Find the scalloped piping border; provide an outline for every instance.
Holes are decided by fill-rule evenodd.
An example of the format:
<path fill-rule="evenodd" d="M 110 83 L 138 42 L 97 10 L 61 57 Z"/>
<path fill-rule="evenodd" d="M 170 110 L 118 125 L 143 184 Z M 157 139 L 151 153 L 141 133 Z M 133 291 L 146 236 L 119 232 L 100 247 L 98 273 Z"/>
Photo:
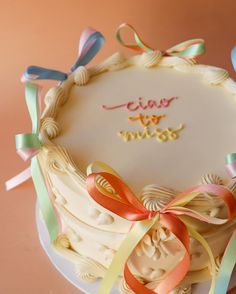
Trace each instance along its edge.
<path fill-rule="evenodd" d="M 41 117 L 40 137 L 45 147 L 52 147 L 60 155 L 62 148 L 64 153 L 67 153 L 67 159 L 70 158 L 69 153 L 66 149 L 54 144 L 51 140 L 59 135 L 60 131 L 60 128 L 56 120 L 57 115 L 62 105 L 66 103 L 69 98 L 71 88 L 76 84 L 80 86 L 86 85 L 91 77 L 101 74 L 108 71 L 113 71 L 120 70 L 127 67 L 134 66 L 138 66 L 146 68 L 158 67 L 171 68 L 178 71 L 185 72 L 193 72 L 201 74 L 204 80 L 205 80 L 210 84 L 224 87 L 227 91 L 231 93 L 234 98 L 236 97 L 236 82 L 230 78 L 228 72 L 225 70 L 217 67 L 206 65 L 196 64 L 195 59 L 184 59 L 177 57 L 162 57 L 155 51 L 136 55 L 130 58 L 126 58 L 120 53 L 116 53 L 111 56 L 101 63 L 90 68 L 82 67 L 78 67 L 77 70 L 70 75 L 67 80 L 50 89 L 45 96 L 45 108 Z M 74 165 L 74 177 L 78 179 L 81 185 L 85 188 L 85 183 L 86 175 L 80 171 L 79 167 L 74 164 L 71 159 L 71 164 Z"/>

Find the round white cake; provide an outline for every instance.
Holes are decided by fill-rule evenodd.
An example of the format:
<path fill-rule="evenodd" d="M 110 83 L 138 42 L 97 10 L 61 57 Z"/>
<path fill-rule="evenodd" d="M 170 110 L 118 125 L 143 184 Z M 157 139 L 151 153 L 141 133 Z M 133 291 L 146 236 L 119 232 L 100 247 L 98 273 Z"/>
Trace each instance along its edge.
<path fill-rule="evenodd" d="M 158 210 L 173 199 L 180 192 L 201 183 L 223 185 L 235 194 L 236 188 L 235 181 L 230 179 L 225 170 L 225 155 L 234 152 L 236 127 L 236 105 L 235 101 L 236 85 L 225 70 L 210 66 L 196 64 L 194 60 L 175 57 L 162 57 L 154 51 L 126 59 L 122 54 L 116 53 L 102 63 L 90 68 L 80 67 L 64 82 L 49 90 L 45 98 L 46 107 L 42 117 L 40 135 L 45 149 L 39 154 L 41 168 L 51 190 L 59 216 L 62 222 L 62 234 L 57 238 L 55 249 L 76 264 L 79 278 L 89 280 L 104 277 L 115 253 L 131 228 L 132 222 L 122 218 L 98 204 L 89 195 L 86 188 L 86 167 L 95 160 L 105 162 L 118 172 L 148 210 Z M 184 254 L 184 250 L 174 235 L 157 223 L 137 246 L 129 261 L 133 274 L 149 288 L 154 289 L 176 265 Z M 191 284 L 207 280 L 210 276 L 208 255 L 202 246 L 195 240 L 191 240 L 191 263 L 188 275 L 176 289 L 176 293 L 191 293 Z M 208 242 L 218 265 L 235 226 L 235 219 L 220 227 L 195 221 L 195 227 Z M 200 194 L 187 205 L 197 211 L 213 217 L 225 217 L 226 211 L 222 200 L 205 194 Z M 131 293 L 121 276 L 119 285 L 121 293 Z M 109 190 L 111 186 L 103 179 L 99 179 L 100 185 Z"/>

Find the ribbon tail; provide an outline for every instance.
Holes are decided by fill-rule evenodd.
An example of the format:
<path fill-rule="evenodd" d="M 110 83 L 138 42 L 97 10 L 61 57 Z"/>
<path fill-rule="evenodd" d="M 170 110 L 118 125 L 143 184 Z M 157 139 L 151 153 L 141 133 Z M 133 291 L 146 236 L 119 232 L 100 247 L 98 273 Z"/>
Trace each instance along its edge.
<path fill-rule="evenodd" d="M 98 294 L 109 294 L 115 282 L 125 265 L 129 257 L 132 253 L 134 249 L 144 236 L 151 228 L 157 220 L 158 216 L 155 217 L 155 218 L 147 220 L 136 222 L 128 235 L 121 245 L 114 257 L 110 266 L 104 278 L 101 283 Z"/>
<path fill-rule="evenodd" d="M 7 191 L 8 191 L 20 185 L 26 181 L 31 178 L 31 171 L 29 166 L 28 168 L 23 171 L 9 180 L 5 182 L 5 186 Z"/>
<path fill-rule="evenodd" d="M 236 263 L 236 256 L 235 252 L 236 246 L 236 230 L 235 230 L 232 235 L 230 240 L 226 248 L 224 255 L 222 259 L 221 264 L 216 283 L 216 286 L 214 294 L 223 294 L 227 293 L 227 291 L 232 273 L 235 265 Z"/>
<path fill-rule="evenodd" d="M 216 269 L 215 260 L 211 249 L 207 242 L 198 232 L 188 225 L 186 223 L 189 232 L 193 238 L 197 240 L 203 247 L 206 251 L 209 257 L 211 268 L 211 273 L 212 277 L 211 284 L 209 292 L 209 294 L 216 294 L 214 290 L 215 290 L 216 278 Z M 222 290 L 219 294 L 223 294 Z M 184 222 L 183 219 L 182 221 Z"/>
<path fill-rule="evenodd" d="M 55 213 L 50 199 L 48 193 L 43 176 L 40 169 L 38 162 L 37 156 L 36 156 L 32 158 L 31 163 L 31 171 L 32 177 L 34 184 L 42 215 L 47 227 L 50 237 L 52 243 L 57 237 L 59 230 L 59 228 L 57 218 Z"/>

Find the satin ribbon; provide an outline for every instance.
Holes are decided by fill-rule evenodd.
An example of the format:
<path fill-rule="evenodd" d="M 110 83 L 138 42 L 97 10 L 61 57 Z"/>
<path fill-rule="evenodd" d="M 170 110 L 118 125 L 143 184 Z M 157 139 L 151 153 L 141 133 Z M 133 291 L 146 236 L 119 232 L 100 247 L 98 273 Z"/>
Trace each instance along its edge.
<path fill-rule="evenodd" d="M 16 148 L 17 152 L 23 160 L 27 160 L 31 158 L 38 153 L 42 145 L 39 138 L 39 111 L 40 105 L 39 107 L 38 90 L 38 86 L 34 84 L 28 83 L 27 83 L 25 87 L 25 96 L 26 102 L 29 112 L 32 124 L 32 132 L 27 134 L 17 134 L 15 138 L 16 140 Z"/>
<path fill-rule="evenodd" d="M 154 49 L 147 45 L 141 38 L 138 34 L 134 27 L 129 24 L 126 23 L 122 23 L 118 28 L 116 34 L 116 38 L 120 44 L 121 44 L 125 47 L 136 51 L 140 53 L 146 52 L 150 52 L 155 51 Z M 205 43 L 203 39 L 192 39 L 180 43 L 164 51 L 157 50 L 155 50 L 161 52 L 162 56 L 174 56 L 184 58 L 193 58 L 204 53 L 205 51 Z M 134 39 L 136 43 L 132 44 L 128 44 L 123 40 L 121 36 L 121 32 L 123 28 L 128 28 L 133 33 Z"/>
<path fill-rule="evenodd" d="M 220 269 L 218 274 L 215 292 L 215 294 L 219 294 L 226 293 L 227 290 L 230 282 L 230 279 L 236 263 L 236 256 L 235 252 L 236 244 L 236 230 L 235 230 L 232 235 L 222 258 Z M 226 168 L 228 173 L 232 178 L 236 178 L 236 153 L 231 153 L 226 155 Z M 236 71 L 236 46 L 232 49 L 231 54 L 231 59 L 234 70 Z"/>
<path fill-rule="evenodd" d="M 90 195 L 97 203 L 121 217 L 134 222 L 133 226 L 127 237 L 121 245 L 112 262 L 99 290 L 99 294 L 108 294 L 121 271 L 124 267 L 124 276 L 128 285 L 135 293 L 150 294 L 156 293 L 142 285 L 132 274 L 129 269 L 127 263 L 129 257 L 137 245 L 157 221 L 173 233 L 182 244 L 185 249 L 185 254 L 183 258 L 179 263 L 156 288 L 157 293 L 162 294 L 168 293 L 176 287 L 182 280 L 188 271 L 190 262 L 189 243 L 189 234 L 198 240 L 206 250 L 209 256 L 211 266 L 212 278 L 211 288 L 209 293 L 214 294 L 216 270 L 213 253 L 204 238 L 191 226 L 178 216 L 189 216 L 192 218 L 212 224 L 222 224 L 236 216 L 236 201 L 232 193 L 227 189 L 222 186 L 211 184 L 196 186 L 180 194 L 172 201 L 159 211 L 148 211 L 136 197 L 126 184 L 123 181 L 110 167 L 103 163 L 96 162 L 96 166 L 102 168 L 103 172 L 92 172 L 94 165 L 88 167 L 88 175 L 86 181 L 87 189 Z M 222 199 L 227 207 L 228 215 L 227 219 L 214 218 L 184 207 L 187 203 L 196 197 L 200 193 L 208 193 L 216 195 Z M 116 194 L 111 194 L 96 182 L 97 176 L 101 176 L 111 185 Z"/>
<path fill-rule="evenodd" d="M 231 276 L 235 265 L 236 263 L 236 256 L 235 252 L 236 246 L 236 231 L 235 229 L 230 239 L 223 255 L 218 275 L 217 279 L 216 284 L 215 294 L 222 294 L 226 293 L 229 285 Z M 229 174 L 232 178 L 236 178 L 236 153 L 231 153 L 226 155 L 226 167 Z"/>
<path fill-rule="evenodd" d="M 42 79 L 63 81 L 67 79 L 69 74 L 74 71 L 80 66 L 83 66 L 90 62 L 93 58 L 99 51 L 103 45 L 105 40 L 103 35 L 99 32 L 98 32 L 91 28 L 86 28 L 82 33 L 80 38 L 78 55 L 77 59 L 75 63 L 71 68 L 69 73 L 65 73 L 60 71 L 37 66 L 29 66 L 24 73 L 21 79 L 23 82 L 27 81 L 44 80 Z"/>
<path fill-rule="evenodd" d="M 236 46 L 232 49 L 231 54 L 231 59 L 234 70 L 236 71 Z"/>
<path fill-rule="evenodd" d="M 233 272 L 235 264 L 236 264 L 236 251 L 235 253 L 236 247 L 236 230 L 235 230 L 232 235 L 225 250 L 225 252 L 222 259 L 218 275 L 216 283 L 215 293 L 213 294 L 222 294 L 227 293 L 227 290 L 229 286 L 231 276 Z"/>
<path fill-rule="evenodd" d="M 41 212 L 49 233 L 52 243 L 56 238 L 59 231 L 59 227 L 56 215 L 54 209 L 47 191 L 47 187 L 39 165 L 37 155 L 40 150 L 42 146 L 39 137 L 39 128 L 40 118 L 38 90 L 38 85 L 27 82 L 25 86 L 25 96 L 26 102 L 31 119 L 32 123 L 32 133 L 28 134 L 20 134 L 16 135 L 16 149 L 20 156 L 24 159 L 31 159 L 31 167 L 27 169 L 18 175 L 7 182 L 6 181 L 6 186 L 7 190 L 11 189 L 20 184 L 32 176 Z"/>
<path fill-rule="evenodd" d="M 38 85 L 27 82 L 25 86 L 25 97 L 26 103 L 30 116 L 32 124 L 32 132 L 25 134 L 17 134 L 15 137 L 16 151 L 21 158 L 25 161 L 30 159 L 34 157 L 40 150 L 42 146 L 39 137 L 40 112 L 40 105 L 38 91 L 39 87 Z M 6 191 L 12 189 L 21 184 L 27 180 L 31 177 L 31 170 L 32 169 L 28 168 L 5 183 Z"/>
<path fill-rule="evenodd" d="M 236 176 L 236 153 L 229 153 L 231 154 L 227 154 L 226 159 L 226 167 L 227 171 L 232 178 L 235 178 Z"/>

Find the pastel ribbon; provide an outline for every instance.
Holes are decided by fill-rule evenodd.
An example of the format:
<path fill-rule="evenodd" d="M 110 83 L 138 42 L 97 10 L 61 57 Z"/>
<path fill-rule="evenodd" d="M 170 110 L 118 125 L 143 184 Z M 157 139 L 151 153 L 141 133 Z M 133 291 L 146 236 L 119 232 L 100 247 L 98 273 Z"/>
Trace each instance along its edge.
<path fill-rule="evenodd" d="M 27 134 L 17 134 L 15 138 L 16 138 L 16 148 L 17 152 L 21 157 L 23 160 L 27 160 L 31 158 L 38 153 L 41 147 L 41 143 L 39 137 L 39 109 L 38 90 L 38 86 L 34 84 L 28 83 L 27 83 L 25 87 L 25 96 L 26 102 L 29 112 L 32 124 L 32 132 Z"/>
<path fill-rule="evenodd" d="M 8 191 L 12 189 L 26 181 L 31 178 L 31 171 L 29 166 L 28 168 L 23 171 L 7 181 L 5 183 L 6 190 Z"/>
<path fill-rule="evenodd" d="M 235 178 L 236 176 L 236 153 L 229 153 L 231 154 L 227 154 L 226 159 L 226 168 L 229 174 L 232 178 Z"/>
<path fill-rule="evenodd" d="M 42 79 L 63 81 L 67 79 L 69 74 L 74 71 L 80 66 L 83 66 L 90 62 L 93 57 L 98 53 L 100 49 L 103 45 L 105 40 L 103 35 L 99 32 L 98 32 L 91 28 L 86 28 L 81 35 L 79 46 L 79 50 L 77 59 L 75 63 L 71 68 L 69 73 L 65 73 L 57 70 L 44 68 L 45 67 L 33 66 L 29 66 L 24 73 L 21 80 L 24 82 L 27 81 L 44 80 Z"/>
<path fill-rule="evenodd" d="M 40 150 L 42 146 L 39 137 L 39 124 L 40 120 L 38 92 L 38 86 L 27 82 L 25 86 L 25 96 L 26 102 L 28 109 L 32 122 L 32 133 L 28 134 L 20 134 L 16 135 L 16 149 L 19 154 L 23 159 L 27 159 L 31 158 L 31 167 L 27 169 L 12 179 L 5 183 L 8 190 L 18 185 L 29 178 L 31 176 L 33 180 L 39 203 L 41 212 L 49 233 L 52 242 L 56 239 L 59 229 L 57 218 L 52 204 L 49 196 L 47 190 L 46 184 L 39 165 L 37 155 Z"/>
<path fill-rule="evenodd" d="M 230 279 L 236 263 L 236 229 L 233 233 L 227 246 L 221 262 L 220 268 L 217 279 L 216 284 L 216 286 L 214 294 L 222 294 L 226 293 L 230 282 Z"/>
<path fill-rule="evenodd" d="M 231 59 L 234 70 L 236 71 L 236 46 L 232 49 L 231 54 Z"/>
<path fill-rule="evenodd" d="M 154 49 L 147 45 L 141 38 L 138 34 L 134 27 L 129 24 L 125 23 L 122 23 L 118 28 L 116 34 L 116 39 L 125 47 L 136 51 L 141 53 L 144 52 L 150 52 L 154 51 Z M 162 55 L 163 56 L 174 56 L 184 58 L 193 58 L 204 53 L 205 51 L 205 43 L 203 39 L 192 39 L 180 43 L 164 51 L 156 50 L 159 51 Z M 130 29 L 133 34 L 136 43 L 132 44 L 128 44 L 123 40 L 121 36 L 121 32 L 123 28 L 127 28 Z"/>
<path fill-rule="evenodd" d="M 209 293 L 214 294 L 216 270 L 214 259 L 211 249 L 203 237 L 179 216 L 189 216 L 192 218 L 212 224 L 222 224 L 236 216 L 236 201 L 233 195 L 229 190 L 222 186 L 211 184 L 196 186 L 180 194 L 172 201 L 159 211 L 148 211 L 136 197 L 126 184 L 123 181 L 110 167 L 103 163 L 95 162 L 97 163 L 89 167 L 86 181 L 87 189 L 91 197 L 98 203 L 110 211 L 126 219 L 135 222 L 127 237 L 121 245 L 112 262 L 99 290 L 99 294 L 105 294 L 109 293 L 123 267 L 127 285 L 136 293 L 149 294 L 157 293 L 143 286 L 132 274 L 127 264 L 128 259 L 136 246 L 157 221 L 173 233 L 182 244 L 185 249 L 185 254 L 182 260 L 178 264 L 155 289 L 159 294 L 166 294 L 175 288 L 184 277 L 188 271 L 190 262 L 189 243 L 189 233 L 201 243 L 208 253 L 211 265 L 212 279 L 211 288 Z M 221 198 L 227 207 L 228 215 L 227 219 L 214 218 L 184 207 L 187 203 L 196 197 L 200 193 L 206 193 L 213 194 Z M 101 176 L 111 185 L 115 192 L 115 194 L 110 193 L 98 184 L 96 180 L 97 176 Z M 98 172 L 92 172 L 94 166 L 99 167 L 106 171 Z"/>
<path fill-rule="evenodd" d="M 236 248 L 236 230 L 235 230 L 232 235 L 225 250 L 221 263 L 220 268 L 217 279 L 216 284 L 215 294 L 219 294 L 226 293 L 229 285 L 231 276 L 235 265 L 236 263 L 236 256 L 235 252 Z M 226 168 L 229 174 L 232 178 L 236 178 L 236 153 L 228 153 L 226 157 Z"/>

